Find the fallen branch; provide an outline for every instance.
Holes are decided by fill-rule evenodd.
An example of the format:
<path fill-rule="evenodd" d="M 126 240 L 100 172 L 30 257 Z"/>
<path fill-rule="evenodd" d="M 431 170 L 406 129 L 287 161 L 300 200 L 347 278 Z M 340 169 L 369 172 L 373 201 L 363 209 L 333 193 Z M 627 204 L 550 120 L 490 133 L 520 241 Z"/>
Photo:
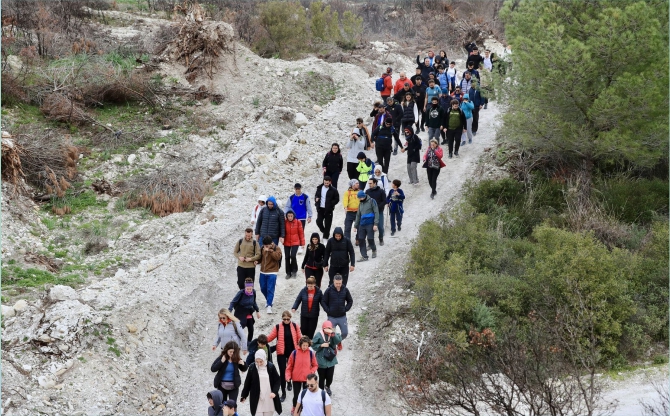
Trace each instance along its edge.
<path fill-rule="evenodd" d="M 419 361 L 421 353 L 421 348 L 424 341 L 424 332 L 426 331 L 422 331 L 421 335 L 421 339 L 419 344 L 417 352 L 417 356 L 416 360 Z"/>

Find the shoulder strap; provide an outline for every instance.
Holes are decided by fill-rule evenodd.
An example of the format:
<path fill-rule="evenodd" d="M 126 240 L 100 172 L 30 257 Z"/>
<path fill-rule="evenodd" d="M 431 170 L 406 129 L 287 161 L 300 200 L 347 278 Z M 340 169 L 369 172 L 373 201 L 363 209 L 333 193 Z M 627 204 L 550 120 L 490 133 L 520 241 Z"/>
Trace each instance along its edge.
<path fill-rule="evenodd" d="M 276 324 L 277 338 L 278 340 L 279 332 L 279 324 Z"/>
<path fill-rule="evenodd" d="M 296 350 L 294 349 L 291 354 L 291 355 L 294 360 L 294 364 L 295 364 Z"/>
<path fill-rule="evenodd" d="M 235 321 L 231 321 L 231 323 L 233 326 L 235 334 L 239 337 L 241 342 L 242 338 L 243 337 L 240 337 L 237 327 L 236 323 Z"/>
<path fill-rule="evenodd" d="M 321 390 L 321 394 L 323 405 L 323 409 L 324 415 L 326 415 L 326 411 L 325 407 L 326 405 L 326 394 L 324 390 Z"/>
<path fill-rule="evenodd" d="M 305 393 L 306 395 L 307 390 L 308 389 L 303 389 L 300 394 L 301 404 L 301 406 L 304 410 L 304 404 L 303 404 Z M 325 413 L 324 414 L 325 416 Z"/>

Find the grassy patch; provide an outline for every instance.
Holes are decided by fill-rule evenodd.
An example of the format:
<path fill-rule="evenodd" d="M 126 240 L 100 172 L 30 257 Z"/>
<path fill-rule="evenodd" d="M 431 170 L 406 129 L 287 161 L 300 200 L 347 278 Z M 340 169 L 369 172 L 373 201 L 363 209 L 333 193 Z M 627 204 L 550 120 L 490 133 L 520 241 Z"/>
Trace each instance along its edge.
<path fill-rule="evenodd" d="M 366 338 L 369 332 L 370 320 L 369 314 L 368 310 L 364 310 L 358 317 L 358 334 L 361 339 Z"/>
<path fill-rule="evenodd" d="M 47 271 L 33 268 L 23 269 L 17 266 L 2 267 L 2 286 L 32 287 L 37 287 L 46 284 L 56 284 L 72 286 L 84 282 L 79 274 L 57 275 L 53 274 Z"/>

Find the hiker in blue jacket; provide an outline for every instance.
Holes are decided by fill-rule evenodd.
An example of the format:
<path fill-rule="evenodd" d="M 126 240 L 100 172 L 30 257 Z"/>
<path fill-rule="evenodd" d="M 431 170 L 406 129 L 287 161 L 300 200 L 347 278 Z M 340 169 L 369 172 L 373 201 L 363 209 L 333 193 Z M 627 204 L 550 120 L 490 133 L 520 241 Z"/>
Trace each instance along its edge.
<path fill-rule="evenodd" d="M 306 223 L 311 223 L 312 217 L 312 211 L 310 199 L 308 195 L 302 192 L 301 185 L 299 182 L 294 185 L 294 194 L 289 197 L 284 207 L 285 210 L 292 209 L 294 212 L 295 216 L 302 224 L 304 233 Z M 298 254 L 302 254 L 304 249 L 300 246 L 298 250 Z"/>
<path fill-rule="evenodd" d="M 401 232 L 401 227 L 404 210 L 403 204 L 405 197 L 404 192 L 400 189 L 401 181 L 395 178 L 392 183 L 392 189 L 388 192 L 387 201 L 389 205 L 391 228 L 391 236 L 395 235 L 397 224 L 397 230 Z"/>
<path fill-rule="evenodd" d="M 467 92 L 473 105 L 472 116 L 473 114 L 472 127 L 472 135 L 476 136 L 478 130 L 479 112 L 484 106 L 487 102 L 486 98 L 482 96 L 479 86 L 478 82 L 474 81 L 473 80 L 470 90 Z"/>
<path fill-rule="evenodd" d="M 354 232 L 356 233 L 362 258 L 358 261 L 368 261 L 366 242 L 369 244 L 372 251 L 372 258 L 376 258 L 377 254 L 374 238 L 374 232 L 378 230 L 379 216 L 379 211 L 376 201 L 362 190 L 358 192 L 358 197 L 360 201 L 359 208 L 354 225 Z"/>
<path fill-rule="evenodd" d="M 463 99 L 460 107 L 464 114 L 466 118 L 466 132 L 463 132 L 461 139 L 461 146 L 465 145 L 466 134 L 467 134 L 468 142 L 472 144 L 472 131 L 473 113 L 474 105 L 469 99 L 469 94 L 463 94 Z"/>
<path fill-rule="evenodd" d="M 275 245 L 282 244 L 285 236 L 285 222 L 284 213 L 281 209 L 277 207 L 277 202 L 273 195 L 267 198 L 265 207 L 263 207 L 258 215 L 255 228 L 255 236 L 261 246 L 264 237 L 267 236 L 271 237 Z"/>

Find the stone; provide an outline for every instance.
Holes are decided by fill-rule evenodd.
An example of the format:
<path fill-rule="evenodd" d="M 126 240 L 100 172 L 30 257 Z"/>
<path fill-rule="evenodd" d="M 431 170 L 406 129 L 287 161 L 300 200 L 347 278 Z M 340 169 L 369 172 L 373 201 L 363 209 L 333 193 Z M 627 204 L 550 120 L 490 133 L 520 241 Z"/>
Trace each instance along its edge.
<path fill-rule="evenodd" d="M 128 323 L 127 322 L 126 326 L 128 330 L 128 332 L 132 333 L 136 333 L 138 329 L 136 325 Z"/>
<path fill-rule="evenodd" d="M 124 269 L 120 268 L 116 271 L 114 278 L 119 278 L 126 277 L 128 274 Z"/>
<path fill-rule="evenodd" d="M 309 121 L 308 120 L 306 116 L 302 113 L 296 113 L 294 123 L 297 127 L 302 127 L 307 125 Z"/>
<path fill-rule="evenodd" d="M 127 159 L 128 164 L 132 165 L 136 160 L 137 159 L 137 155 L 135 154 L 130 154 Z"/>
<path fill-rule="evenodd" d="M 4 318 L 8 318 L 12 317 L 16 315 L 15 309 L 11 306 L 2 305 L 2 317 Z"/>
<path fill-rule="evenodd" d="M 53 302 L 68 300 L 77 300 L 79 297 L 76 291 L 72 288 L 68 286 L 61 285 L 57 285 L 52 287 L 49 293 L 49 299 Z"/>
<path fill-rule="evenodd" d="M 315 104 L 313 107 L 313 111 L 317 112 L 317 113 L 322 111 L 322 108 L 318 105 Z"/>
<path fill-rule="evenodd" d="M 50 343 L 54 341 L 54 339 L 50 337 L 50 336 L 46 334 L 42 334 L 38 339 L 40 341 L 46 343 Z"/>
<path fill-rule="evenodd" d="M 38 378 L 38 382 L 39 386 L 48 389 L 56 386 L 56 382 L 51 375 L 47 375 L 43 376 L 39 376 Z"/>

